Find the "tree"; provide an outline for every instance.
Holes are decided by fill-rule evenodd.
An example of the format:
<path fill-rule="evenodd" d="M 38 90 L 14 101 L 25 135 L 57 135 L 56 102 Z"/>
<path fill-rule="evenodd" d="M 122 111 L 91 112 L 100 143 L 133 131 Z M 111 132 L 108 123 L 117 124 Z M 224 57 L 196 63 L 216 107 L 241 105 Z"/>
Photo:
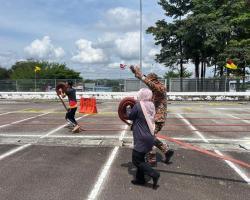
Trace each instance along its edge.
<path fill-rule="evenodd" d="M 190 0 L 169 0 L 171 1 L 164 0 L 160 0 L 159 3 L 165 11 L 165 15 L 168 16 L 173 17 L 175 21 L 173 23 L 169 23 L 164 20 L 160 20 L 156 22 L 156 27 L 149 27 L 146 32 L 154 35 L 156 41 L 155 44 L 157 45 L 161 45 L 162 48 L 160 54 L 156 54 L 156 62 L 163 63 L 166 67 L 175 68 L 180 63 L 180 77 L 183 77 L 183 66 L 184 60 L 182 39 L 183 35 L 181 29 L 177 28 L 182 26 L 182 22 L 181 17 L 188 13 L 192 6 Z"/>
<path fill-rule="evenodd" d="M 3 79 L 8 79 L 9 77 L 9 71 L 6 69 L 2 67 L 0 67 L 0 80 Z"/>
<path fill-rule="evenodd" d="M 155 27 L 150 27 L 147 29 L 147 33 L 152 33 L 155 37 L 156 43 L 154 44 L 158 45 L 160 44 L 162 48 L 160 54 L 156 55 L 156 59 L 159 63 L 163 63 L 167 67 L 169 67 L 173 69 L 176 68 L 176 65 L 180 65 L 180 76 L 181 80 L 180 84 L 181 92 L 183 87 L 182 80 L 184 76 L 184 69 L 183 65 L 186 61 L 183 54 L 183 30 L 181 30 L 182 24 L 182 17 L 189 12 L 192 6 L 191 0 L 169 0 L 171 1 L 164 0 L 160 0 L 159 3 L 165 11 L 165 15 L 168 16 L 173 17 L 174 21 L 173 23 L 168 23 L 164 20 L 160 20 L 157 22 Z"/>
<path fill-rule="evenodd" d="M 14 79 L 33 79 L 35 78 L 35 74 L 34 70 L 36 66 L 42 69 L 37 73 L 37 78 L 42 79 L 83 79 L 80 77 L 80 73 L 66 67 L 66 64 L 54 63 L 47 62 L 43 61 L 39 61 L 30 60 L 26 61 L 17 62 L 10 68 L 11 74 L 11 78 Z"/>
<path fill-rule="evenodd" d="M 233 58 L 239 61 L 239 65 L 243 70 L 243 74 L 248 73 L 245 69 L 249 64 L 249 47 L 250 33 L 249 29 L 250 25 L 250 3 L 246 0 L 226 0 L 222 1 L 214 0 L 210 0 L 206 1 L 202 0 L 194 0 L 190 1 L 186 0 L 161 0 L 159 3 L 165 11 L 166 16 L 172 17 L 173 21 L 170 23 L 163 20 L 157 21 L 155 27 L 149 27 L 146 33 L 150 33 L 154 35 L 155 43 L 157 45 L 161 45 L 161 51 L 156 57 L 156 61 L 160 63 L 164 63 L 165 66 L 174 68 L 174 65 L 180 64 L 182 70 L 182 63 L 190 61 L 194 63 L 195 67 L 195 77 L 205 77 L 206 71 L 206 67 L 215 66 L 215 76 L 217 73 L 217 65 L 219 69 L 220 76 L 223 76 L 224 68 L 227 58 Z"/>
<path fill-rule="evenodd" d="M 180 76 L 180 70 L 171 70 L 167 72 L 166 72 L 164 76 L 165 79 L 175 78 L 179 78 Z M 183 78 L 190 78 L 192 76 L 192 72 L 187 71 L 184 67 L 183 74 Z"/>
<path fill-rule="evenodd" d="M 226 48 L 219 54 L 219 58 L 220 66 L 223 67 L 226 60 L 230 58 L 231 59 L 236 63 L 239 68 L 237 70 L 231 71 L 227 70 L 228 73 L 232 73 L 236 75 L 245 77 L 248 72 L 247 68 L 249 68 L 250 64 L 250 4 L 248 1 L 242 0 L 238 0 L 237 3 L 232 4 L 231 7 L 232 12 L 231 12 L 229 17 L 228 18 L 228 25 L 230 28 L 231 34 L 229 39 L 227 42 Z"/>

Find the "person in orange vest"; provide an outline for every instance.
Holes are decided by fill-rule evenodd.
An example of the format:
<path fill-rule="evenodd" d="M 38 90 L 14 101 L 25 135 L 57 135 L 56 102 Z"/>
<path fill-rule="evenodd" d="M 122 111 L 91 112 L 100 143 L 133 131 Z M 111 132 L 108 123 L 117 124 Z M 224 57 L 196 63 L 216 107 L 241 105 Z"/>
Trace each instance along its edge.
<path fill-rule="evenodd" d="M 158 79 L 158 77 L 155 73 L 151 73 L 146 76 L 142 74 L 139 67 L 130 66 L 131 71 L 135 74 L 135 77 L 144 82 L 149 88 L 153 93 L 153 100 L 155 107 L 156 112 L 155 117 L 155 128 L 154 135 L 156 136 L 161 130 L 164 127 L 166 119 L 167 111 L 167 102 L 166 89 L 165 85 L 161 83 Z M 165 156 L 165 160 L 163 161 L 168 164 L 170 160 L 174 153 L 173 149 L 169 149 L 168 145 L 165 144 L 155 137 L 154 143 L 154 147 L 155 146 L 163 152 Z M 157 161 L 156 160 L 156 152 L 154 148 L 148 155 L 148 162 L 152 165 L 156 165 Z"/>
<path fill-rule="evenodd" d="M 62 90 L 63 89 L 59 89 L 60 94 L 63 99 L 66 95 L 68 97 L 69 103 L 69 108 L 66 114 L 65 118 L 69 123 L 73 125 L 74 128 L 73 128 L 72 132 L 75 132 L 79 130 L 81 128 L 75 119 L 75 115 L 77 108 L 76 91 L 73 87 L 73 82 L 71 81 L 67 81 L 66 84 L 66 89 L 64 94 Z"/>

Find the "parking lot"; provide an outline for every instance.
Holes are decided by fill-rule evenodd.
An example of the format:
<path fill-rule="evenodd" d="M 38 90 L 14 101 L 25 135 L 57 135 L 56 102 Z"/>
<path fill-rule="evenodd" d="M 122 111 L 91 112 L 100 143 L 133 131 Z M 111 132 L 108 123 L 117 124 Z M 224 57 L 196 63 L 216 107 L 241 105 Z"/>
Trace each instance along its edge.
<path fill-rule="evenodd" d="M 158 163 L 156 168 L 161 174 L 158 189 L 153 191 L 151 181 L 145 186 L 135 186 L 130 183 L 135 173 L 135 168 L 131 162 L 132 134 L 129 127 L 120 120 L 117 113 L 118 101 L 102 101 L 97 104 L 98 114 L 92 115 L 77 113 L 77 119 L 85 131 L 74 134 L 66 126 L 64 109 L 60 103 L 55 101 L 14 101 L 0 100 L 0 200 L 40 200 L 45 200 L 116 199 L 168 199 L 189 200 L 218 199 L 222 200 L 235 199 L 250 200 L 250 169 L 231 162 L 222 160 L 199 152 L 188 149 L 174 143 L 167 143 L 176 151 L 171 164 L 165 164 L 161 161 L 162 157 L 161 153 L 157 153 Z M 248 102 L 169 102 L 167 122 L 160 134 L 169 136 L 183 142 L 197 146 L 223 156 L 228 156 L 249 164 L 250 160 L 250 106 Z"/>

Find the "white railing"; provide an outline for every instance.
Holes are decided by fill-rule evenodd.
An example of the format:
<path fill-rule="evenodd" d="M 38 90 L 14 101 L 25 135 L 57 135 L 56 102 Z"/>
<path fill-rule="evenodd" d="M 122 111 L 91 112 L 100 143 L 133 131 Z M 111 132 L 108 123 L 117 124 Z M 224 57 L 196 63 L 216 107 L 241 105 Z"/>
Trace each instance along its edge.
<path fill-rule="evenodd" d="M 214 100 L 250 100 L 250 92 L 168 92 L 167 96 L 169 100 L 207 100 L 207 101 Z M 58 98 L 55 92 L 0 92 L 0 99 L 58 99 Z M 125 97 L 134 97 L 136 96 L 136 92 L 77 92 L 77 99 L 80 99 L 82 97 L 93 97 L 97 99 L 104 100 L 117 100 L 121 99 Z"/>

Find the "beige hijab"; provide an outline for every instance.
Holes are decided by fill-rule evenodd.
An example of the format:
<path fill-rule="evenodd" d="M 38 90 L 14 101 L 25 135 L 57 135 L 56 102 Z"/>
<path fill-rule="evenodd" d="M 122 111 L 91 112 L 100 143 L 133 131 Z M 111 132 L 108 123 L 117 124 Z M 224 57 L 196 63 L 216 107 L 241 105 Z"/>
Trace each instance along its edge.
<path fill-rule="evenodd" d="M 152 101 L 152 97 L 153 95 L 151 90 L 147 88 L 143 88 L 141 89 L 140 89 L 137 95 L 137 99 L 140 103 L 143 113 L 147 122 L 149 128 L 152 135 L 154 135 L 155 125 L 154 117 L 155 115 L 155 107 Z"/>

